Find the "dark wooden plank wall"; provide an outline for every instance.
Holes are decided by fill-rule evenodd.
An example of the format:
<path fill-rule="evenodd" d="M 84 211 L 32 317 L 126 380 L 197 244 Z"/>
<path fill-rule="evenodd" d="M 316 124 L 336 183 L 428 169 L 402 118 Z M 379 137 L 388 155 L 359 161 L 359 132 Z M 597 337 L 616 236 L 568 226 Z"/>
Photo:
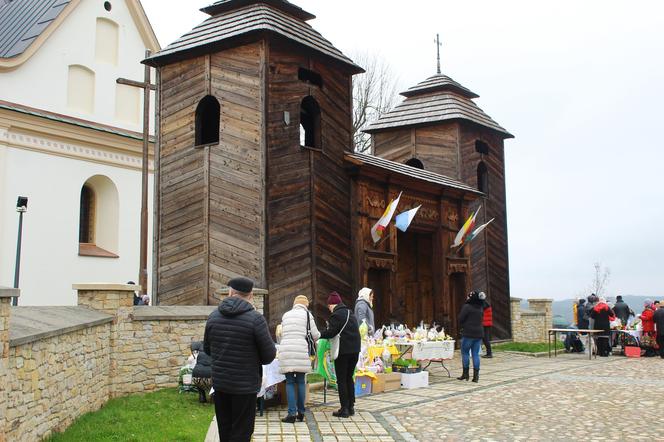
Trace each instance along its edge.
<path fill-rule="evenodd" d="M 262 83 L 264 52 L 263 41 L 214 53 L 210 58 L 211 93 L 219 100 L 221 107 L 219 145 L 209 147 L 209 280 L 210 294 L 228 283 L 229 278 L 244 276 L 254 279 L 256 288 L 266 288 L 266 279 L 264 273 L 264 180 L 263 119 L 263 88 Z"/>
<path fill-rule="evenodd" d="M 488 291 L 493 308 L 495 337 L 507 338 L 511 335 L 509 275 L 508 262 L 507 227 L 504 155 L 504 141 L 496 133 L 469 125 L 462 125 L 461 134 L 462 180 L 471 185 L 477 187 L 477 166 L 482 159 L 488 168 L 489 184 L 489 196 L 475 203 L 472 208 L 481 203 L 483 207 L 478 218 L 478 225 L 495 217 L 494 222 L 486 229 L 482 235 L 471 243 L 473 283 L 475 289 Z M 489 154 L 484 156 L 475 151 L 475 142 L 479 139 L 489 144 Z"/>
<path fill-rule="evenodd" d="M 298 79 L 298 68 L 306 61 L 294 51 L 280 50 L 270 43 L 268 47 L 267 172 L 267 266 L 269 313 L 270 328 L 274 328 L 281 320 L 281 315 L 291 307 L 293 298 L 299 294 L 312 296 L 312 235 L 310 223 L 311 205 L 311 151 L 300 148 L 299 135 L 299 111 L 302 98 L 308 94 L 309 87 Z M 286 125 L 284 112 L 290 112 L 290 124 Z"/>
<path fill-rule="evenodd" d="M 320 319 L 327 317 L 326 300 L 328 291 L 336 290 L 345 295 L 350 296 L 350 182 L 343 169 L 343 150 L 350 147 L 350 77 L 322 62 L 283 42 L 272 40 L 269 44 L 268 78 L 267 199 L 268 221 L 267 252 L 270 324 L 272 328 L 280 322 L 282 314 L 291 308 L 293 299 L 298 293 L 312 297 L 312 309 Z M 302 99 L 310 94 L 315 98 L 321 108 L 321 124 L 322 152 L 301 148 L 299 140 L 299 116 Z M 323 77 L 322 89 L 298 80 L 299 67 L 315 70 Z M 285 124 L 284 112 L 290 112 L 290 125 Z"/>
<path fill-rule="evenodd" d="M 330 291 L 334 290 L 340 293 L 348 305 L 353 306 L 356 298 L 356 293 L 352 292 L 351 250 L 350 179 L 343 166 L 344 152 L 352 149 L 351 122 L 352 114 L 351 77 L 315 59 L 310 62 L 313 70 L 321 74 L 324 88 L 312 90 L 312 94 L 321 107 L 321 118 L 322 154 L 314 154 L 314 180 L 315 196 L 314 200 L 315 222 L 315 307 L 318 315 L 327 316 L 326 299 Z"/>
<path fill-rule="evenodd" d="M 205 158 L 203 150 L 194 150 L 194 119 L 196 106 L 205 93 L 205 58 L 198 58 L 160 68 L 161 87 L 160 108 L 160 135 L 159 212 L 158 217 L 159 241 L 158 245 L 157 288 L 160 304 L 205 304 L 206 276 L 206 227 L 204 223 L 205 194 L 204 171 Z"/>
<path fill-rule="evenodd" d="M 408 128 L 376 133 L 373 136 L 374 155 L 400 163 L 404 163 L 411 158 L 415 157 L 422 161 L 425 170 L 429 170 L 452 178 L 459 179 L 458 154 L 459 124 L 453 121 L 439 124 L 433 127 Z"/>

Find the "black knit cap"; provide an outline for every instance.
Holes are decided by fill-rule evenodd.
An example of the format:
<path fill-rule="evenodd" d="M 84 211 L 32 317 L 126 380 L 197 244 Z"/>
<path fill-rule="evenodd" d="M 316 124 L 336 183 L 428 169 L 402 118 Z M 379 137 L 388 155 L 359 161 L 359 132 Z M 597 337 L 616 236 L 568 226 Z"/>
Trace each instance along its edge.
<path fill-rule="evenodd" d="M 240 292 L 245 293 L 249 293 L 253 290 L 254 283 L 251 279 L 243 277 L 232 278 L 228 283 L 228 286 Z"/>

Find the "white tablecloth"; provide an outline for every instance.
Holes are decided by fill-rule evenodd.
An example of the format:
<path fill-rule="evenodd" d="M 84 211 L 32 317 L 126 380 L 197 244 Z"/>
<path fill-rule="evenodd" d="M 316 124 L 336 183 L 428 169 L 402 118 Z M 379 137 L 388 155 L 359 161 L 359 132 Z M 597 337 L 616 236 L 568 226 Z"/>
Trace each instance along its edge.
<path fill-rule="evenodd" d="M 397 345 L 407 345 L 412 346 L 412 358 L 419 361 L 424 360 L 448 360 L 453 358 L 455 341 L 452 340 L 448 341 L 419 341 L 397 342 Z"/>
<path fill-rule="evenodd" d="M 285 376 L 279 372 L 279 363 L 276 357 L 273 362 L 267 365 L 263 365 L 263 379 L 260 392 L 258 393 L 258 397 L 262 397 L 265 393 L 266 389 L 285 380 Z"/>

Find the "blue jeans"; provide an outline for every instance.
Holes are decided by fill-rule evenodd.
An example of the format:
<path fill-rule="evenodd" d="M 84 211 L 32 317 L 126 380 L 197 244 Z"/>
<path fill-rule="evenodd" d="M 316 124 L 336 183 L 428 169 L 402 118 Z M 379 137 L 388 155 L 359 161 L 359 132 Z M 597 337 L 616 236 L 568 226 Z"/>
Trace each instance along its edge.
<path fill-rule="evenodd" d="M 461 345 L 461 352 L 462 362 L 463 368 L 469 368 L 470 364 L 470 353 L 472 353 L 473 363 L 473 368 L 479 370 L 480 366 L 480 358 L 479 356 L 482 339 L 480 338 L 469 338 L 463 337 Z"/>
<path fill-rule="evenodd" d="M 288 415 L 296 415 L 296 413 L 304 414 L 305 408 L 306 389 L 305 380 L 305 373 L 293 372 L 285 373 L 286 381 L 286 390 L 288 406 Z M 297 385 L 297 400 L 296 397 L 296 383 Z"/>

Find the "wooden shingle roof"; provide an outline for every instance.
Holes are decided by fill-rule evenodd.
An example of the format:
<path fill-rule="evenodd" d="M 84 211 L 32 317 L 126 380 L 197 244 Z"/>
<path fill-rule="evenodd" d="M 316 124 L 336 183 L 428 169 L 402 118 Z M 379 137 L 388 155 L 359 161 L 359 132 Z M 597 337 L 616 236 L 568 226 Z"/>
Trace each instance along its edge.
<path fill-rule="evenodd" d="M 161 51 L 143 62 L 153 66 L 160 66 L 204 54 L 224 45 L 232 45 L 235 40 L 248 35 L 266 32 L 276 35 L 315 51 L 344 65 L 353 73 L 360 73 L 365 71 L 347 57 L 307 23 L 303 20 L 272 6 L 270 2 L 262 3 L 253 2 L 250 5 L 214 15 Z"/>
<path fill-rule="evenodd" d="M 360 153 L 346 153 L 345 158 L 348 162 L 362 166 L 368 166 L 384 170 L 418 180 L 455 189 L 477 195 L 483 195 L 483 193 L 472 187 L 466 184 L 443 175 L 396 162 L 379 157 Z"/>
<path fill-rule="evenodd" d="M 0 58 L 10 58 L 20 55 L 40 36 L 65 8 L 71 2 L 67 0 L 14 0 L 8 3 L 0 3 Z"/>
<path fill-rule="evenodd" d="M 513 138 L 513 135 L 495 121 L 476 105 L 472 99 L 479 96 L 445 75 L 438 74 L 424 81 L 402 93 L 406 98 L 391 110 L 383 115 L 376 121 L 368 125 L 363 131 L 367 133 L 374 133 L 399 128 L 430 125 L 450 120 L 465 120 L 501 133 L 506 138 Z"/>
<path fill-rule="evenodd" d="M 468 98 L 479 98 L 479 95 L 466 88 L 448 76 L 441 74 L 437 74 L 431 77 L 430 77 L 405 91 L 400 93 L 401 96 L 410 97 L 420 95 L 426 93 L 443 91 L 448 90 L 454 91 Z"/>
<path fill-rule="evenodd" d="M 213 16 L 256 3 L 257 3 L 257 0 L 220 0 L 207 7 L 201 8 L 201 11 Z M 274 7 L 288 13 L 293 16 L 306 21 L 316 18 L 314 15 L 304 10 L 298 6 L 285 0 L 260 0 L 260 2 L 272 5 Z"/>

